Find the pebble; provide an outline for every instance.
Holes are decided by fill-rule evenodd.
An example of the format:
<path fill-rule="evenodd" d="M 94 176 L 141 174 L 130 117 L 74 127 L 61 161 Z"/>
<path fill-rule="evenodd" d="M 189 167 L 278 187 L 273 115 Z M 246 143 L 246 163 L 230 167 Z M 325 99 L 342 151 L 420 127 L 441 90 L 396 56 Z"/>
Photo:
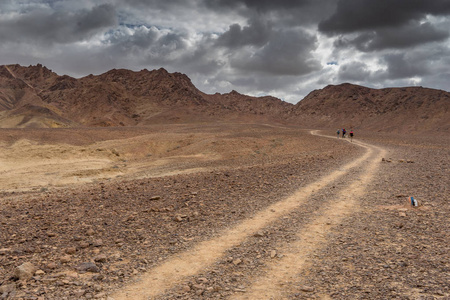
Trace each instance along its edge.
<path fill-rule="evenodd" d="M 107 258 L 105 254 L 101 254 L 97 255 L 95 258 L 94 256 L 94 261 L 96 262 L 100 262 L 102 263 L 107 261 Z"/>
<path fill-rule="evenodd" d="M 98 267 L 95 263 L 91 262 L 86 262 L 79 264 L 76 268 L 78 271 L 83 272 L 90 272 L 97 273 L 100 271 Z"/>
<path fill-rule="evenodd" d="M 19 279 L 20 280 L 27 280 L 31 278 L 37 270 L 37 266 L 36 268 L 32 263 L 28 262 L 26 262 L 16 268 L 14 272 L 14 277 Z"/>

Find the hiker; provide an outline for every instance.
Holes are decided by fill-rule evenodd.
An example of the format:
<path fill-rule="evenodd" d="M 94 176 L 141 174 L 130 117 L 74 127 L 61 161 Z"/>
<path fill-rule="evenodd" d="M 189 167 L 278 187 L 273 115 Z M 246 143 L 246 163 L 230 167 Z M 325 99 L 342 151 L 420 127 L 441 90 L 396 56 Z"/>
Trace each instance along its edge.
<path fill-rule="evenodd" d="M 340 130 L 338 128 L 336 134 L 337 132 L 337 138 L 339 138 L 340 134 Z"/>
<path fill-rule="evenodd" d="M 351 141 L 352 141 L 354 133 L 353 134 L 353 130 L 350 131 L 350 135 Z"/>
<path fill-rule="evenodd" d="M 344 127 L 342 130 L 342 137 L 345 138 L 346 131 Z"/>

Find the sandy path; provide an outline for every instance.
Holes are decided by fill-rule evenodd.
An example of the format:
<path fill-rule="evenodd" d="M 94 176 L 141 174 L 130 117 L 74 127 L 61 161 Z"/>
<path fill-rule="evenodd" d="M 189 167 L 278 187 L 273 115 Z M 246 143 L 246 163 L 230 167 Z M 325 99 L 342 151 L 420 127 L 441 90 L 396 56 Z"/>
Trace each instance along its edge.
<path fill-rule="evenodd" d="M 366 187 L 376 174 L 381 159 L 385 154 L 385 150 L 359 142 L 354 143 L 367 149 L 369 156 L 362 166 L 363 170 L 358 178 L 353 179 L 353 183 L 346 188 L 340 191 L 337 196 L 323 211 L 319 212 L 319 216 L 300 231 L 297 235 L 296 242 L 285 245 L 276 251 L 283 254 L 282 259 L 273 260 L 266 268 L 266 274 L 262 277 L 256 278 L 252 285 L 245 294 L 237 294 L 231 297 L 231 299 L 285 299 L 285 296 L 292 292 L 293 283 L 298 281 L 297 274 L 312 264 L 311 257 L 314 251 L 326 243 L 326 234 L 333 226 L 337 226 L 347 215 L 358 212 L 359 207 L 358 202 L 358 198 L 363 197 L 366 191 Z"/>
<path fill-rule="evenodd" d="M 200 243 L 190 250 L 172 257 L 158 266 L 150 270 L 136 282 L 111 295 L 114 299 L 147 299 L 158 295 L 180 283 L 187 277 L 197 274 L 206 267 L 211 265 L 224 255 L 227 250 L 241 243 L 248 237 L 254 234 L 278 219 L 299 207 L 308 200 L 311 195 L 345 175 L 353 168 L 367 166 L 367 174 L 357 180 L 352 189 L 351 200 L 364 193 L 364 184 L 370 181 L 376 169 L 376 163 L 379 159 L 380 153 L 374 154 L 376 148 L 366 144 L 354 142 L 358 145 L 367 149 L 365 154 L 346 165 L 299 190 L 289 197 L 270 206 L 266 209 L 257 213 L 252 217 L 231 228 L 227 229 L 215 238 Z M 342 212 L 347 210 L 351 213 L 352 201 L 345 203 L 345 197 L 341 196 L 338 202 L 324 212 L 322 217 L 318 219 L 304 231 L 312 233 L 327 229 L 323 227 L 324 221 L 339 216 L 343 217 Z M 293 253 L 307 247 L 313 249 L 323 241 L 316 240 L 315 234 L 308 233 L 309 237 L 303 237 L 297 246 L 293 249 Z M 279 280 L 283 281 L 285 277 L 279 276 Z"/>

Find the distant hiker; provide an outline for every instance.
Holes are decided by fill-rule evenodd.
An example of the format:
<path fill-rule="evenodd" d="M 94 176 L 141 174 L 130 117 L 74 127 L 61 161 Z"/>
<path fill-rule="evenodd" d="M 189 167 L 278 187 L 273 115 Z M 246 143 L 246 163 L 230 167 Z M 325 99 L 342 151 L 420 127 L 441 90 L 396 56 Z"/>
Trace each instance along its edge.
<path fill-rule="evenodd" d="M 346 131 L 344 127 L 342 130 L 342 137 L 345 138 Z"/>
<path fill-rule="evenodd" d="M 337 133 L 337 138 L 339 138 L 340 134 L 340 130 L 338 129 L 336 133 Z"/>
<path fill-rule="evenodd" d="M 353 134 L 353 130 L 350 131 L 350 135 L 351 141 L 352 141 L 354 133 Z"/>

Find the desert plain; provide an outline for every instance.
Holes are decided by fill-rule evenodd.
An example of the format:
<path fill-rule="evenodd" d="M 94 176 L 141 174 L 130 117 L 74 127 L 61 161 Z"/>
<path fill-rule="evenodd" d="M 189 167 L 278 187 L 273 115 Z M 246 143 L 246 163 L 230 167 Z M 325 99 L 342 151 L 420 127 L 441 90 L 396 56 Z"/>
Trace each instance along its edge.
<path fill-rule="evenodd" d="M 209 123 L 205 124 L 169 124 L 140 127 L 74 128 L 59 129 L 31 128 L 1 129 L 0 136 L 0 299 L 366 299 L 450 299 L 449 177 L 450 139 L 449 135 L 411 134 L 403 135 L 384 132 L 356 131 L 354 141 L 336 137 L 335 128 L 321 129 L 263 124 Z M 417 207 L 411 206 L 411 196 L 419 202 Z"/>

